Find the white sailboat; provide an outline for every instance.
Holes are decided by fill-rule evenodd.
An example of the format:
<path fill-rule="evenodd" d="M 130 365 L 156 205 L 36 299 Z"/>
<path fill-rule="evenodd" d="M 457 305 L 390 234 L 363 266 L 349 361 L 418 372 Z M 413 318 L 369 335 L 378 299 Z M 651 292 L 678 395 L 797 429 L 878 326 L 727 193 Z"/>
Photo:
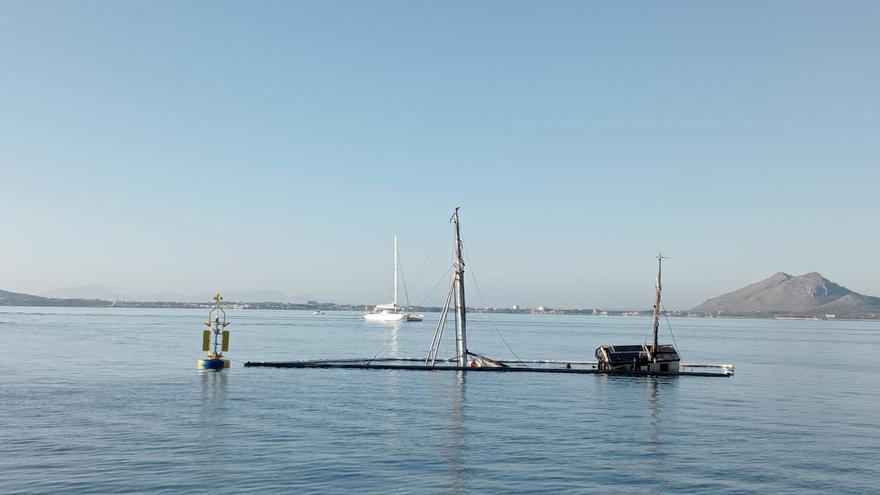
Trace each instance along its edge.
<path fill-rule="evenodd" d="M 423 315 L 406 312 L 404 307 L 398 306 L 398 292 L 399 266 L 397 240 L 397 234 L 394 237 L 394 268 L 393 301 L 390 303 L 376 305 L 373 310 L 365 314 L 363 318 L 368 321 L 391 322 L 414 321 L 423 321 Z"/>

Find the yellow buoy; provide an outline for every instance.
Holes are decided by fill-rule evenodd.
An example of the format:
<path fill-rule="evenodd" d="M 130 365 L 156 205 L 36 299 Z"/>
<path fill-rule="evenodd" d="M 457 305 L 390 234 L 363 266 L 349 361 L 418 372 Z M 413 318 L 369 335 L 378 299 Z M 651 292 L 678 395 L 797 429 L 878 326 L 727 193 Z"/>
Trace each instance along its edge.
<path fill-rule="evenodd" d="M 208 352 L 207 358 L 197 360 L 197 368 L 201 370 L 221 370 L 230 367 L 230 360 L 223 358 L 222 352 L 228 351 L 229 346 L 230 332 L 224 329 L 231 323 L 226 320 L 226 314 L 221 305 L 222 297 L 218 292 L 214 297 L 214 305 L 209 314 L 209 318 L 205 323 L 209 328 L 203 331 L 203 335 L 202 350 Z"/>

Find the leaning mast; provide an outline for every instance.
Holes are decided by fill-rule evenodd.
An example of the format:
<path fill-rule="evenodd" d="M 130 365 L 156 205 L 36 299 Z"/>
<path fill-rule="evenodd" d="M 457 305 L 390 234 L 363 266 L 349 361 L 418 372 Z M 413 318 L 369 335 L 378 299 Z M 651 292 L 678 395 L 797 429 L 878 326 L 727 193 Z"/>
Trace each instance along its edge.
<path fill-rule="evenodd" d="M 661 279 L 662 259 L 664 259 L 663 255 L 658 253 L 658 271 L 656 281 L 656 297 L 653 309 L 653 344 L 651 350 L 651 359 L 655 362 L 659 348 L 658 337 L 658 333 L 660 318 L 660 310 L 662 286 Z"/>
<path fill-rule="evenodd" d="M 465 264 L 463 260 L 459 216 L 459 207 L 456 206 L 452 219 L 455 225 L 455 234 L 456 238 L 455 249 L 454 276 L 455 309 L 456 311 L 456 348 L 458 364 L 459 367 L 466 367 L 467 363 L 466 326 L 466 312 L 464 278 L 464 268 Z"/>

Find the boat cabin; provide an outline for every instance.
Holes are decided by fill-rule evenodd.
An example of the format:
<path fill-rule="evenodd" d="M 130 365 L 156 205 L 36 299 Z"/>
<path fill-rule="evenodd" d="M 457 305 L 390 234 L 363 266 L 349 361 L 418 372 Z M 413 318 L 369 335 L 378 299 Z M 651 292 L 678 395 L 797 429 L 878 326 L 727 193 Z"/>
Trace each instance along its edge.
<path fill-rule="evenodd" d="M 652 320 L 653 338 L 652 344 L 608 346 L 604 345 L 597 348 L 595 352 L 599 371 L 620 371 L 658 373 L 679 373 L 680 357 L 673 345 L 660 345 L 658 339 L 658 332 L 660 320 L 662 284 L 661 280 L 663 255 L 658 255 L 658 268 L 657 272 L 655 302 L 653 306 L 653 316 Z"/>
<path fill-rule="evenodd" d="M 674 373 L 679 371 L 680 358 L 673 345 L 659 345 L 656 356 L 651 355 L 652 346 L 644 344 L 642 345 L 630 345 L 602 346 L 598 347 L 595 352 L 599 370 L 663 373 L 670 372 Z"/>

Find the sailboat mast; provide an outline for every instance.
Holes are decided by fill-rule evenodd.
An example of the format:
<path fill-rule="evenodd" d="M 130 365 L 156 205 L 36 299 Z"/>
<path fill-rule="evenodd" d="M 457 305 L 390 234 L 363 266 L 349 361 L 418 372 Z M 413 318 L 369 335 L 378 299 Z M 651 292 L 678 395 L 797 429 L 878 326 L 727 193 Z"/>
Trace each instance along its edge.
<path fill-rule="evenodd" d="M 394 238 L 394 285 L 393 283 L 394 291 L 393 304 L 396 309 L 398 300 L 398 264 L 397 241 L 397 236 L 395 233 Z"/>
<path fill-rule="evenodd" d="M 659 349 L 658 337 L 658 333 L 660 318 L 660 309 L 662 285 L 661 280 L 662 258 L 663 260 L 662 254 L 658 254 L 658 271 L 656 281 L 656 298 L 653 310 L 653 343 L 651 351 L 652 360 L 656 361 L 656 357 Z"/>
<path fill-rule="evenodd" d="M 459 368 L 467 366 L 466 323 L 466 311 L 464 277 L 464 263 L 462 253 L 462 246 L 459 217 L 459 207 L 456 207 L 453 216 L 453 221 L 455 225 L 455 233 L 456 237 L 455 250 L 454 277 L 455 285 L 456 307 L 456 349 Z"/>

